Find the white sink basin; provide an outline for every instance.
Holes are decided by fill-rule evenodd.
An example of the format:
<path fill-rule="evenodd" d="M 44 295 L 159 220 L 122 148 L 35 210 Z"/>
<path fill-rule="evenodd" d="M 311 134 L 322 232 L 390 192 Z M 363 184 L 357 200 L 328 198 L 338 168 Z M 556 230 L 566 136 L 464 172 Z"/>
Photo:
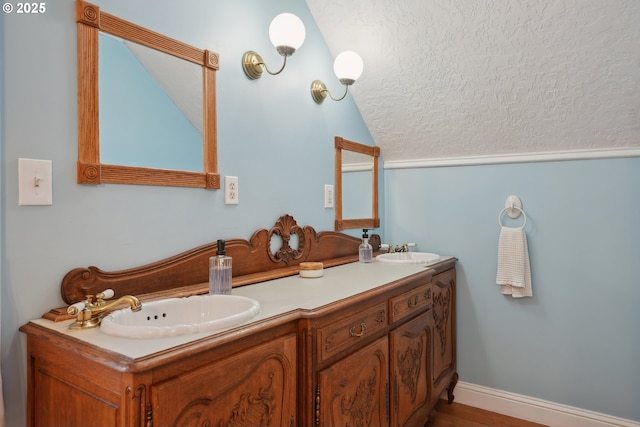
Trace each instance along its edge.
<path fill-rule="evenodd" d="M 439 260 L 440 256 L 436 254 L 432 253 L 416 252 L 394 252 L 392 253 L 382 254 L 377 256 L 376 259 L 381 262 L 394 263 L 405 263 L 416 264 L 425 264 L 435 262 Z"/>
<path fill-rule="evenodd" d="M 262 310 L 259 302 L 251 298 L 234 295 L 199 295 L 185 298 L 173 298 L 143 303 L 140 311 L 134 312 L 128 308 L 115 311 L 104 318 L 101 323 L 101 330 L 107 334 L 112 335 L 131 338 L 154 338 L 214 331 L 238 325 L 255 317 Z"/>

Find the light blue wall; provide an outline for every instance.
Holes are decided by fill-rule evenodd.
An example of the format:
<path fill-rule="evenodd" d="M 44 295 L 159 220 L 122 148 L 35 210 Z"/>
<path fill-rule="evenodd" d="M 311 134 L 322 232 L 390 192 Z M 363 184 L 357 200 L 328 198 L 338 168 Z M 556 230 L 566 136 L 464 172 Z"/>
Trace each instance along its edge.
<path fill-rule="evenodd" d="M 6 15 L 2 36 L 4 45 L 5 119 L 1 181 L 3 214 L 1 289 L 2 367 L 8 426 L 24 426 L 26 407 L 26 339 L 17 329 L 32 318 L 37 318 L 52 307 L 61 306 L 60 283 L 65 273 L 74 267 L 96 265 L 107 270 L 127 268 L 157 260 L 220 238 L 250 237 L 255 229 L 271 226 L 281 214 L 291 213 L 301 225 L 312 225 L 317 231 L 333 229 L 334 210 L 324 208 L 324 184 L 334 184 L 334 135 L 369 144 L 374 143 L 351 97 L 340 103 L 326 102 L 320 107 L 312 101 L 309 90 L 311 80 L 333 78 L 332 59 L 304 1 L 272 0 L 215 1 L 195 0 L 188 2 L 140 0 L 115 0 L 93 1 L 106 11 L 204 49 L 220 52 L 220 69 L 218 73 L 218 134 L 220 174 L 239 176 L 239 206 L 224 206 L 222 192 L 182 188 L 116 185 L 89 186 L 76 184 L 77 135 L 76 80 L 76 31 L 73 0 L 47 2 L 47 12 L 41 15 Z M 278 68 L 282 59 L 268 41 L 268 25 L 275 15 L 286 10 L 295 13 L 306 23 L 307 41 L 292 58 L 282 74 L 251 81 L 245 77 L 240 66 L 242 54 L 249 49 L 258 51 L 272 68 Z M 17 207 L 17 159 L 21 157 L 53 160 L 53 206 Z"/>
<path fill-rule="evenodd" d="M 418 250 L 458 256 L 457 324 L 458 328 L 457 352 L 460 380 L 471 383 L 625 418 L 640 421 L 640 308 L 640 281 L 637 274 L 640 257 L 640 158 L 396 170 L 385 171 L 386 209 L 384 215 L 386 236 L 392 244 L 415 241 Z M 510 193 L 521 197 L 528 220 L 526 228 L 532 269 L 533 298 L 516 300 L 502 295 L 495 283 L 499 229 L 497 217 Z M 505 225 L 522 224 L 519 220 L 509 223 L 505 215 Z"/>

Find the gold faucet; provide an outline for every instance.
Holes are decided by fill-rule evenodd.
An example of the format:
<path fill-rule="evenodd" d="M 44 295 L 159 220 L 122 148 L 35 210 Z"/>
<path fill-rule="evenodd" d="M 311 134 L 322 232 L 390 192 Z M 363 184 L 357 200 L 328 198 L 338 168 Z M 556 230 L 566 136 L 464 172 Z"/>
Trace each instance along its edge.
<path fill-rule="evenodd" d="M 94 295 L 87 295 L 84 301 L 72 305 L 67 308 L 67 313 L 76 316 L 76 321 L 69 326 L 72 329 L 86 329 L 98 326 L 104 317 L 117 308 L 122 308 L 123 304 L 127 303 L 133 312 L 142 310 L 142 305 L 137 297 L 130 295 L 125 295 L 114 301 L 106 301 L 106 299 L 114 297 L 114 290 L 108 289 L 95 295 L 96 300 L 93 301 Z"/>
<path fill-rule="evenodd" d="M 382 244 L 381 243 L 380 248 L 381 251 L 386 250 L 388 254 L 389 253 L 400 252 L 408 252 L 409 250 L 409 246 L 415 246 L 415 244 L 410 244 L 398 245 L 394 246 L 390 244 Z"/>

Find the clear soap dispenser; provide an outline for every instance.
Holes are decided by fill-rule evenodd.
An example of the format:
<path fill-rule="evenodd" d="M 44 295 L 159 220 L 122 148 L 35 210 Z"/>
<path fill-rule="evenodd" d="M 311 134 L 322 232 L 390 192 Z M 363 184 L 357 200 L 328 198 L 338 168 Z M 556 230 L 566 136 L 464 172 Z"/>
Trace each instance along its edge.
<path fill-rule="evenodd" d="M 362 243 L 359 247 L 359 262 L 365 263 L 369 263 L 373 261 L 373 254 L 372 247 L 368 241 L 368 229 L 363 229 Z"/>
<path fill-rule="evenodd" d="M 232 258 L 226 255 L 225 244 L 226 246 L 225 240 L 217 240 L 217 255 L 209 258 L 209 294 L 231 294 L 232 284 Z"/>

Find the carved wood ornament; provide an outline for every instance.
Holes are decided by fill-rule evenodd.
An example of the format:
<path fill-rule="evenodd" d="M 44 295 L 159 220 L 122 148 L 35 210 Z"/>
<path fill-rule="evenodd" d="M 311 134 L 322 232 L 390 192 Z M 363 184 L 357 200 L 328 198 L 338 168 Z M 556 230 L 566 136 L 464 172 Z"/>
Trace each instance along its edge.
<path fill-rule="evenodd" d="M 417 392 L 418 381 L 420 374 L 422 356 L 424 344 L 423 338 L 421 337 L 414 347 L 408 346 L 405 350 L 404 354 L 398 354 L 399 368 L 403 385 L 411 392 L 411 402 L 415 401 Z"/>
<path fill-rule="evenodd" d="M 234 406 L 230 408 L 230 413 L 226 419 L 219 419 L 217 423 L 212 423 L 211 418 L 219 414 L 212 413 L 211 409 L 212 403 L 212 399 L 204 398 L 195 399 L 186 406 L 177 417 L 172 425 L 185 427 L 195 425 L 199 426 L 236 427 L 252 426 L 259 427 L 267 427 L 271 425 L 272 421 L 272 415 L 276 401 L 276 393 L 273 389 L 273 381 L 274 373 L 270 372 L 268 376 L 268 385 L 265 387 L 260 387 L 255 394 L 250 392 L 242 393 L 238 401 Z"/>
<path fill-rule="evenodd" d="M 271 243 L 273 236 L 279 236 L 282 240 L 282 246 L 273 254 L 269 250 L 270 259 L 274 262 L 283 262 L 288 265 L 289 263 L 298 259 L 303 256 L 306 243 L 303 229 L 298 226 L 294 218 L 289 215 L 283 215 L 278 220 L 273 228 L 269 232 L 268 239 Z M 290 246 L 290 242 L 292 235 L 298 236 L 298 248 L 294 249 Z"/>
<path fill-rule="evenodd" d="M 300 227 L 291 215 L 285 214 L 280 217 L 271 229 L 260 229 L 254 232 L 248 241 L 240 238 L 226 240 L 226 253 L 233 258 L 233 287 L 298 274 L 300 262 L 309 261 L 321 261 L 327 267 L 343 264 L 357 260 L 361 239 L 333 231 L 316 232 L 311 226 Z M 70 304 L 83 300 L 86 295 L 93 295 L 109 288 L 114 290 L 116 298 L 123 295 L 132 294 L 147 300 L 169 297 L 178 297 L 206 293 L 208 289 L 208 259 L 217 254 L 216 242 L 203 245 L 157 262 L 130 269 L 117 271 L 104 271 L 97 267 L 76 268 L 68 272 L 63 279 L 61 286 L 61 295 L 66 304 Z M 282 247 L 272 252 L 271 241 L 274 236 L 279 236 L 282 240 Z M 375 252 L 379 249 L 380 237 L 374 234 L 369 240 Z M 297 236 L 297 248 L 291 247 L 291 238 Z"/>
<path fill-rule="evenodd" d="M 435 328 L 438 333 L 441 342 L 440 349 L 442 355 L 446 349 L 447 327 L 449 316 L 449 312 L 451 293 L 451 288 L 447 288 L 445 292 L 440 292 L 435 295 L 433 299 L 434 304 L 433 311 L 433 316 L 435 324 Z"/>
<path fill-rule="evenodd" d="M 354 426 L 363 427 L 370 425 L 371 417 L 375 403 L 375 398 L 378 392 L 378 373 L 376 367 L 374 367 L 370 377 L 359 382 L 353 395 L 345 395 L 341 396 L 341 408 L 344 415 L 351 419 Z"/>

